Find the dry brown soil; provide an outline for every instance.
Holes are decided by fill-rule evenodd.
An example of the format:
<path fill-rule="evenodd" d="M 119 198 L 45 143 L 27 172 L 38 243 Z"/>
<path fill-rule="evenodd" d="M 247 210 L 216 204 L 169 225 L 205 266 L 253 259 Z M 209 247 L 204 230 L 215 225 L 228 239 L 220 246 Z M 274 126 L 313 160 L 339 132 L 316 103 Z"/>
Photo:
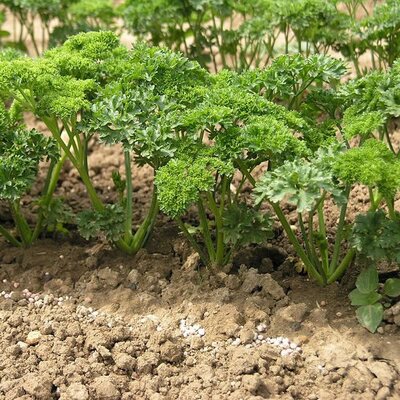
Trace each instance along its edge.
<path fill-rule="evenodd" d="M 236 256 L 232 268 L 217 272 L 198 268 L 198 259 L 180 235 L 174 223 L 161 215 L 145 249 L 134 257 L 126 256 L 102 243 L 84 241 L 72 230 L 70 237 L 41 240 L 30 249 L 15 249 L 0 240 L 0 399 L 77 399 L 328 399 L 400 399 L 400 302 L 386 312 L 386 320 L 378 333 L 373 335 L 358 325 L 347 296 L 354 283 L 354 274 L 348 274 L 342 283 L 321 288 L 295 272 L 290 247 L 281 233 L 270 244 L 246 249 Z M 99 148 L 90 155 L 91 174 L 103 198 L 113 200 L 111 171 L 123 165 L 121 151 L 117 148 Z M 89 206 L 84 189 L 74 170 L 67 165 L 57 190 L 76 211 Z M 152 191 L 152 176 L 150 170 L 136 170 L 135 191 L 136 219 L 140 219 Z M 364 207 L 365 192 L 357 188 L 352 197 L 352 211 Z M 33 200 L 40 188 L 40 182 L 25 200 L 26 204 Z M 0 212 L 0 221 L 11 219 L 4 206 Z M 330 226 L 334 227 L 336 216 L 333 207 Z"/>

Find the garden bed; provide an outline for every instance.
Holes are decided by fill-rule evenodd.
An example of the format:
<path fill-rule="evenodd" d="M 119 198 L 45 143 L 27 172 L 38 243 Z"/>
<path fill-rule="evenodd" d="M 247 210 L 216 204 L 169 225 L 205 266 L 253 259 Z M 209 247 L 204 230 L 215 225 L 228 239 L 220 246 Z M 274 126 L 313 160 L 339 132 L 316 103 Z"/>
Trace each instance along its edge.
<path fill-rule="evenodd" d="M 86 242 L 78 237 L 39 240 L 31 249 L 21 250 L 0 242 L 0 345 L 0 398 L 9 399 L 179 399 L 363 399 L 397 399 L 400 395 L 400 336 L 400 304 L 393 307 L 396 316 L 387 314 L 387 320 L 375 335 L 359 325 L 347 295 L 354 285 L 356 273 L 348 274 L 342 283 L 322 288 L 296 272 L 286 239 L 281 234 L 271 244 L 242 251 L 234 260 L 234 266 L 218 273 L 199 267 L 198 258 L 181 236 L 177 227 L 161 215 L 146 248 L 134 257 L 125 256 L 105 243 Z M 111 172 L 122 156 L 119 148 L 107 148 L 90 160 L 98 187 L 107 188 L 111 181 Z M 85 207 L 85 194 L 72 170 L 67 167 L 57 190 L 77 210 Z M 145 169 L 136 183 L 140 204 L 147 204 L 152 177 Z M 352 207 L 362 207 L 362 193 L 356 191 Z M 111 195 L 104 189 L 103 198 Z"/>

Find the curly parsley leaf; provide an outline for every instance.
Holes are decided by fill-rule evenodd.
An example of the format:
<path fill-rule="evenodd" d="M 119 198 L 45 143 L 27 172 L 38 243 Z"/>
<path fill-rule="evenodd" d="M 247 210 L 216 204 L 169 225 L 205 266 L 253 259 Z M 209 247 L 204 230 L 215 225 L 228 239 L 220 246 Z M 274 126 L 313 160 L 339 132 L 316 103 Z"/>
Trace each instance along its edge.
<path fill-rule="evenodd" d="M 238 204 L 234 204 L 227 208 L 224 214 L 224 225 L 223 229 L 225 242 L 232 245 L 243 246 L 249 244 L 259 244 L 274 237 L 272 228 L 273 222 L 269 215 L 260 212 L 253 209 L 242 203 Z"/>
<path fill-rule="evenodd" d="M 383 210 L 375 211 L 357 215 L 353 228 L 351 240 L 354 247 L 364 256 L 374 261 L 386 259 L 400 262 L 400 250 L 399 246 L 400 240 L 400 225 L 398 221 L 394 221 L 388 218 Z"/>
<path fill-rule="evenodd" d="M 118 241 L 124 235 L 124 230 L 125 210 L 119 205 L 114 204 L 110 205 L 106 205 L 102 211 L 98 211 L 90 210 L 81 212 L 77 216 L 78 230 L 85 239 L 89 240 L 90 238 L 97 237 L 102 234 L 105 236 L 108 241 L 113 242 Z"/>

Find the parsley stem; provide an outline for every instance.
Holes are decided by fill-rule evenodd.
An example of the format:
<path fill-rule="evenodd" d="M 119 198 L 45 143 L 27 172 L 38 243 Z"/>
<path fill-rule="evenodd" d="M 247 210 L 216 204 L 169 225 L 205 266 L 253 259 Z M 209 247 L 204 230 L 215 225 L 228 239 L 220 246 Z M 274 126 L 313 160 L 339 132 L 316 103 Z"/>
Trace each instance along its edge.
<path fill-rule="evenodd" d="M 210 259 L 215 259 L 215 251 L 210 232 L 210 230 L 206 213 L 202 199 L 198 199 L 200 200 L 197 202 L 199 214 L 200 227 L 202 231 L 205 244 Z"/>
<path fill-rule="evenodd" d="M 54 168 L 49 169 L 49 180 L 45 188 L 45 192 L 43 198 L 43 202 L 41 205 L 41 210 L 32 235 L 32 242 L 36 240 L 39 236 L 42 231 L 43 227 L 43 222 L 45 218 L 45 214 L 48 210 L 55 190 L 57 185 L 60 174 L 65 162 L 67 156 L 65 153 L 58 162 L 54 166 Z"/>
<path fill-rule="evenodd" d="M 216 224 L 217 240 L 217 248 L 214 262 L 219 266 L 223 265 L 224 255 L 224 235 L 223 228 L 222 209 L 219 209 L 212 194 L 209 191 L 207 194 L 208 204 L 211 210 L 214 214 Z"/>
<path fill-rule="evenodd" d="M 324 271 L 324 275 L 328 277 L 329 271 L 329 263 L 328 246 L 326 229 L 324 216 L 323 211 L 324 202 L 322 201 L 319 205 L 317 210 L 318 214 L 318 217 L 319 229 L 321 237 L 320 244 L 319 244 L 322 262 L 322 267 Z"/>
<path fill-rule="evenodd" d="M 339 257 L 340 249 L 344 234 L 344 230 L 345 220 L 347 210 L 348 202 L 342 205 L 340 212 L 339 221 L 337 229 L 333 253 L 329 269 L 329 276 L 336 270 Z M 345 190 L 346 199 L 348 199 L 350 192 L 351 187 L 349 186 Z"/>
<path fill-rule="evenodd" d="M 256 185 L 256 181 L 252 176 L 245 166 L 241 160 L 237 159 L 236 162 L 242 174 L 246 176 L 247 180 L 248 179 L 252 186 L 254 186 Z"/>
<path fill-rule="evenodd" d="M 342 261 L 333 273 L 327 280 L 327 284 L 330 284 L 334 282 L 340 278 L 346 270 L 351 263 L 357 251 L 353 248 L 348 251 L 346 255 Z"/>
<path fill-rule="evenodd" d="M 18 231 L 21 237 L 21 240 L 24 246 L 29 246 L 32 242 L 32 233 L 28 224 L 25 218 L 22 214 L 20 208 L 20 204 L 18 200 L 15 201 L 10 203 L 10 206 L 13 217 Z"/>
<path fill-rule="evenodd" d="M 193 248 L 199 255 L 205 266 L 209 265 L 210 261 L 203 252 L 193 237 L 189 232 L 184 223 L 180 218 L 176 218 L 176 221 L 179 227 Z"/>
<path fill-rule="evenodd" d="M 132 235 L 132 226 L 133 202 L 132 195 L 133 197 L 132 176 L 132 169 L 130 151 L 125 149 L 124 154 L 125 169 L 126 179 L 126 204 L 125 209 L 126 213 L 125 220 L 125 239 L 127 242 Z"/>
<path fill-rule="evenodd" d="M 311 210 L 309 213 L 308 224 L 308 232 L 309 240 L 311 251 L 311 260 L 314 264 L 319 272 L 322 274 L 322 269 L 320 261 L 316 253 L 316 250 L 314 240 L 314 215 L 315 211 Z"/>
<path fill-rule="evenodd" d="M 128 243 L 129 248 L 125 251 L 129 254 L 136 254 L 144 245 L 148 238 L 150 233 L 152 230 L 158 214 L 159 208 L 157 193 L 155 188 L 152 196 L 150 208 L 145 219 L 137 230 L 133 236 L 130 232 L 130 239 Z M 120 244 L 117 242 L 117 246 Z"/>
<path fill-rule="evenodd" d="M 313 264 L 307 256 L 292 230 L 283 212 L 280 207 L 277 203 L 270 202 L 288 237 L 290 241 L 294 247 L 298 255 L 303 262 L 310 277 L 316 280 L 320 285 L 324 285 L 326 283 L 323 278 L 318 272 Z"/>
<path fill-rule="evenodd" d="M 306 251 L 310 259 L 313 259 L 313 257 L 309 240 L 308 239 L 303 219 L 302 215 L 299 211 L 298 215 L 298 219 L 301 232 L 303 241 L 304 241 Z"/>
<path fill-rule="evenodd" d="M 17 247 L 22 247 L 22 243 L 17 240 L 13 235 L 9 233 L 7 229 L 0 225 L 0 234 L 3 235 L 6 240 L 11 244 Z"/>

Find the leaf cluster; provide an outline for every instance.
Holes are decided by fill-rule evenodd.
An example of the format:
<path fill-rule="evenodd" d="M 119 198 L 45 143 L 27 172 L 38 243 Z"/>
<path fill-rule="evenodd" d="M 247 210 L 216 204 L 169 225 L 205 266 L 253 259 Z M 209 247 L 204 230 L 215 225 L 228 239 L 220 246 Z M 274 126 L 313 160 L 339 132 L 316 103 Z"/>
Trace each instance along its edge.
<path fill-rule="evenodd" d="M 353 306 L 357 306 L 356 314 L 360 324 L 366 328 L 371 332 L 374 333 L 382 321 L 384 313 L 384 308 L 380 301 L 385 298 L 389 300 L 400 296 L 400 279 L 391 278 L 386 281 L 383 287 L 382 294 L 379 291 L 379 277 L 375 266 L 371 265 L 363 269 L 357 279 L 356 284 L 356 288 L 350 293 L 349 297 Z"/>
<path fill-rule="evenodd" d="M 306 160 L 297 159 L 293 161 L 287 161 L 281 166 L 272 171 L 266 172 L 259 181 L 254 191 L 256 204 L 260 203 L 266 199 L 273 203 L 279 203 L 284 200 L 294 205 L 299 213 L 315 210 L 323 196 L 324 192 L 332 194 L 339 202 L 343 201 L 343 189 L 335 181 L 333 172 L 327 168 L 321 168 L 318 164 L 317 160 L 311 162 Z"/>
<path fill-rule="evenodd" d="M 78 214 L 76 219 L 77 219 L 78 228 L 81 235 L 86 239 L 96 238 L 102 235 L 105 235 L 106 240 L 112 243 L 117 241 L 122 238 L 124 232 L 125 210 L 118 204 L 110 204 L 105 206 L 103 210 L 99 211 L 95 210 L 90 210 L 84 211 Z"/>
<path fill-rule="evenodd" d="M 351 149 L 339 155 L 336 161 L 334 168 L 335 172 L 340 179 L 347 183 L 352 184 L 359 183 L 371 188 L 377 188 L 384 196 L 393 197 L 400 187 L 400 162 L 394 154 L 389 150 L 385 144 L 374 139 L 368 139 L 362 146 Z"/>
<path fill-rule="evenodd" d="M 58 159 L 58 154 L 57 147 L 54 141 L 45 137 L 36 130 L 27 130 L 19 121 L 15 121 L 11 119 L 9 114 L 2 104 L 0 107 L 0 198 L 11 201 L 18 200 L 31 186 L 35 181 L 38 171 L 39 162 L 47 158 Z"/>
<path fill-rule="evenodd" d="M 233 246 L 242 247 L 249 244 L 261 244 L 274 237 L 273 230 L 273 221 L 269 215 L 261 212 L 249 207 L 243 203 L 238 203 L 228 207 L 224 216 L 224 225 L 223 229 L 225 242 Z"/>
<path fill-rule="evenodd" d="M 351 241 L 353 245 L 361 255 L 375 262 L 386 259 L 390 261 L 394 261 L 400 264 L 400 226 L 399 222 L 388 218 L 383 210 L 371 211 L 365 214 L 360 214 L 356 216 L 355 223 L 353 227 Z"/>
<path fill-rule="evenodd" d="M 225 163 L 217 158 L 205 155 L 199 157 L 194 160 L 189 158 L 183 157 L 179 159 L 173 159 L 164 166 L 159 169 L 155 178 L 155 183 L 157 188 L 160 207 L 162 211 L 173 218 L 181 217 L 187 211 L 190 206 L 198 201 L 202 193 L 212 192 L 215 182 L 215 173 L 232 175 L 233 171 L 233 166 Z"/>

